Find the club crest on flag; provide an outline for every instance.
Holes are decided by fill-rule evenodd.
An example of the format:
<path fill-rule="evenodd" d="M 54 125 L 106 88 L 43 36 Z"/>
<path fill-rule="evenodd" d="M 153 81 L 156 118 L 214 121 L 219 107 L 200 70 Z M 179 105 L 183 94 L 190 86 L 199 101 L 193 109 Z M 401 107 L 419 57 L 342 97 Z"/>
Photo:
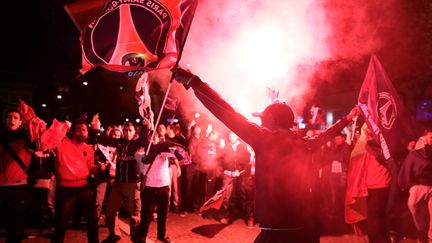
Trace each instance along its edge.
<path fill-rule="evenodd" d="M 80 72 L 84 75 L 90 70 L 96 67 L 114 72 L 122 73 L 131 78 L 131 82 L 136 80 L 135 96 L 138 102 L 139 112 L 146 124 L 152 124 L 153 116 L 150 103 L 148 71 L 171 68 L 178 64 L 194 15 L 198 2 L 197 0 L 135 0 L 131 1 L 115 0 L 107 0 L 102 7 L 100 0 L 83 0 L 76 4 L 68 4 L 65 8 L 81 31 L 82 65 Z M 92 22 L 81 27 L 87 12 L 92 13 Z M 95 16 L 95 9 L 100 9 L 99 15 Z"/>
<path fill-rule="evenodd" d="M 151 0 L 133 1 L 126 1 L 108 0 L 103 7 L 100 15 L 82 31 L 81 39 L 82 49 L 82 67 L 81 72 L 84 73 L 96 65 L 108 66 L 106 68 L 117 71 L 149 70 L 155 68 L 169 68 L 173 66 L 177 60 L 179 50 L 184 40 L 186 30 L 188 29 L 196 6 L 196 2 L 192 0 L 172 1 L 155 1 Z"/>
<path fill-rule="evenodd" d="M 388 130 L 390 130 L 392 127 L 395 121 L 398 114 L 397 111 L 397 107 L 395 101 L 393 97 L 390 93 L 386 92 L 380 92 L 378 96 L 377 109 L 377 113 L 379 116 L 382 127 Z"/>

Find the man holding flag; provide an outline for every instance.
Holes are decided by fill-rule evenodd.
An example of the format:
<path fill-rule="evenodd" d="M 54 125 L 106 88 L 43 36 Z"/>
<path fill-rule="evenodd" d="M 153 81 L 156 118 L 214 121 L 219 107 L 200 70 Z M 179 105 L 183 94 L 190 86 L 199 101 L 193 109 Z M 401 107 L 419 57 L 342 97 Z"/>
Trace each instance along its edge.
<path fill-rule="evenodd" d="M 401 143 L 401 139 L 404 139 L 411 134 L 412 127 L 409 126 L 410 121 L 405 110 L 402 102 L 381 64 L 374 54 L 370 61 L 367 73 L 361 88 L 358 99 L 358 104 L 368 125 L 373 132 L 376 142 L 380 145 L 385 160 L 389 160 L 390 158 L 397 159 L 404 147 L 404 143 Z"/>
<path fill-rule="evenodd" d="M 404 142 L 413 127 L 409 127 L 410 121 L 404 109 L 402 102 L 377 57 L 372 55 L 367 72 L 358 97 L 358 105 L 367 124 L 362 129 L 362 135 L 352 151 L 348 175 L 345 216 L 347 223 L 357 223 L 366 219 L 366 229 L 369 242 L 390 242 L 389 230 L 386 224 L 387 213 L 393 208 L 398 190 L 397 183 L 397 166 L 396 162 L 400 159 L 399 155 L 403 150 Z"/>

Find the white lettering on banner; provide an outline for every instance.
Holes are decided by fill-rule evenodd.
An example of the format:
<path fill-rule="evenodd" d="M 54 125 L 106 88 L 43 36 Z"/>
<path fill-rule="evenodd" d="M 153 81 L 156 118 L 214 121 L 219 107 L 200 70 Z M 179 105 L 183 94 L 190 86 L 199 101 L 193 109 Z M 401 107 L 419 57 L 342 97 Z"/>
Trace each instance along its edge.
<path fill-rule="evenodd" d="M 169 16 L 167 12 L 161 5 L 154 1 L 150 0 L 148 0 L 146 4 L 146 6 L 150 7 L 153 10 L 157 13 L 158 13 L 158 15 L 164 19 Z"/>
<path fill-rule="evenodd" d="M 364 115 L 366 120 L 367 120 L 369 125 L 370 125 L 372 130 L 374 134 L 378 139 L 382 150 L 383 152 L 384 157 L 386 160 L 390 158 L 391 156 L 387 143 L 379 127 L 372 118 L 368 110 L 368 108 L 366 104 L 358 103 L 360 104 L 358 104 Z"/>
<path fill-rule="evenodd" d="M 119 0 L 120 3 L 137 3 L 144 4 L 144 0 Z"/>
<path fill-rule="evenodd" d="M 380 133 L 379 136 L 381 148 L 382 148 L 384 157 L 386 160 L 390 158 L 391 156 L 389 149 L 382 133 Z"/>
<path fill-rule="evenodd" d="M 370 115 L 366 104 L 359 103 L 360 108 L 362 111 L 365 117 L 370 123 L 371 128 L 374 133 L 377 134 L 381 131 L 380 130 L 376 123 L 373 121 L 371 116 Z"/>
<path fill-rule="evenodd" d="M 162 20 L 166 19 L 169 15 L 168 11 L 165 6 L 153 0 L 114 0 L 110 2 L 109 2 L 104 12 L 104 14 L 112 11 L 120 6 L 120 5 L 125 4 L 138 4 L 150 10 L 160 17 Z"/>
<path fill-rule="evenodd" d="M 127 76 L 129 77 L 140 76 L 146 71 L 139 70 L 135 70 L 137 71 L 131 71 L 127 72 Z"/>

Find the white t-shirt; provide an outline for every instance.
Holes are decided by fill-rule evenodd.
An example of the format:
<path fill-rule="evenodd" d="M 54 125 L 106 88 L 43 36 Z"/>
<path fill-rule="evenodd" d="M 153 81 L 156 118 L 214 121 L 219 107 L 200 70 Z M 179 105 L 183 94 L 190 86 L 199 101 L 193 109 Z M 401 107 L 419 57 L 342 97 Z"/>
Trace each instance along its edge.
<path fill-rule="evenodd" d="M 167 152 L 163 152 L 159 154 L 158 154 L 153 163 L 152 167 L 151 167 L 149 172 L 148 172 L 146 181 L 145 186 L 158 188 L 160 187 L 169 186 L 170 184 L 169 163 L 168 159 L 169 157 L 173 157 L 175 156 L 171 153 Z M 144 173 L 147 171 L 149 164 L 145 164 L 143 169 Z"/>

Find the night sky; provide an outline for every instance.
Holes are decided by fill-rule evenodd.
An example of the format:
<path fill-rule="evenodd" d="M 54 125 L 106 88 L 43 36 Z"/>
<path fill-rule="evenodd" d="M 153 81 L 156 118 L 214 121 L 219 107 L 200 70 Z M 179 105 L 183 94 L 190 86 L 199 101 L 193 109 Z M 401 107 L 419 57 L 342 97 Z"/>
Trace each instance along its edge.
<path fill-rule="evenodd" d="M 90 113 L 100 111 L 112 115 L 103 117 L 109 121 L 120 122 L 120 116 L 114 113 L 112 107 L 123 111 L 123 118 L 130 114 L 136 117 L 137 113 L 131 102 L 120 102 L 125 92 L 133 92 L 132 88 L 121 84 L 126 84 L 126 80 L 122 76 L 104 72 L 89 72 L 85 78 L 94 79 L 86 89 L 82 89 L 82 82 L 86 80 L 80 75 L 81 62 L 80 33 L 64 10 L 63 5 L 71 1 L 43 0 L 39 1 L 31 1 L 27 4 L 7 2 L 8 8 L 3 8 L 15 13 L 2 21 L 3 28 L 10 38 L 5 38 L 4 52 L 8 58 L 1 68 L 2 76 L 5 80 L 36 84 L 37 86 L 31 104 L 42 118 L 50 120 L 54 117 L 62 119 L 72 119 L 85 111 Z M 60 102 L 56 97 L 59 93 L 64 97 Z M 40 104 L 47 104 L 47 108 L 42 109 Z M 124 90 L 119 90 L 119 86 L 124 86 Z M 105 96 L 100 96 L 102 89 Z M 115 77 L 115 81 L 108 79 Z"/>
<path fill-rule="evenodd" d="M 9 58 L 8 59 L 6 65 L 2 67 L 2 73 L 5 73 L 8 77 L 20 79 L 30 79 L 35 82 L 40 83 L 48 83 L 65 81 L 69 81 L 78 74 L 78 70 L 80 66 L 80 56 L 81 58 L 79 39 L 79 33 L 63 9 L 63 1 L 40 0 L 27 3 L 15 3 L 15 1 L 8 1 L 2 6 L 3 11 L 9 12 L 8 16 L 2 15 L 2 28 L 4 32 L 3 44 L 3 48 Z"/>
<path fill-rule="evenodd" d="M 63 9 L 61 1 L 42 0 L 25 2 L 9 1 L 5 2 L 2 8 L 3 12 L 1 19 L 3 34 L 2 49 L 7 59 L 3 59 L 3 63 L 0 70 L 3 79 L 10 82 L 16 82 L 31 83 L 37 86 L 33 97 L 32 104 L 37 111 L 42 103 L 50 104 L 54 104 L 57 91 L 69 85 L 77 76 L 79 72 L 81 53 L 80 55 L 79 33 Z"/>

